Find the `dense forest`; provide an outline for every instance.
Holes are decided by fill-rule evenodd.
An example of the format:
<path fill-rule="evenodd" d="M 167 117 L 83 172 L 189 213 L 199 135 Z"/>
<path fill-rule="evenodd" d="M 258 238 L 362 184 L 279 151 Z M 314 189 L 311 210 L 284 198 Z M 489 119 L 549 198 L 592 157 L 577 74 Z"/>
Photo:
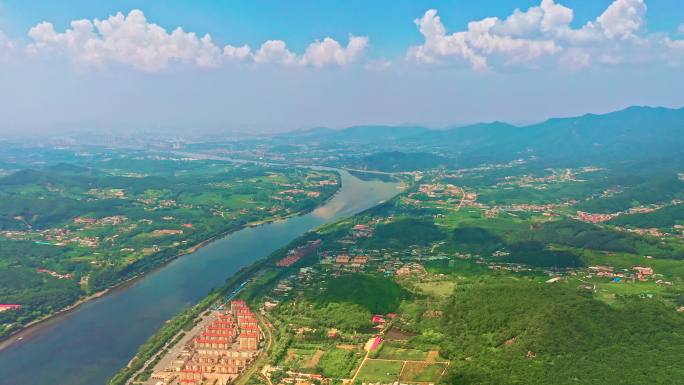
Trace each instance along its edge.
<path fill-rule="evenodd" d="M 679 367 L 678 361 L 684 354 L 684 318 L 657 301 L 627 297 L 614 307 L 592 299 L 590 293 L 565 286 L 551 286 L 534 283 L 516 283 L 486 282 L 456 291 L 444 308 L 444 318 L 438 329 L 442 332 L 441 352 L 452 359 L 453 366 L 443 383 L 472 384 L 572 384 L 576 383 L 589 384 L 619 383 L 623 384 L 664 383 L 677 383 L 684 373 Z"/>

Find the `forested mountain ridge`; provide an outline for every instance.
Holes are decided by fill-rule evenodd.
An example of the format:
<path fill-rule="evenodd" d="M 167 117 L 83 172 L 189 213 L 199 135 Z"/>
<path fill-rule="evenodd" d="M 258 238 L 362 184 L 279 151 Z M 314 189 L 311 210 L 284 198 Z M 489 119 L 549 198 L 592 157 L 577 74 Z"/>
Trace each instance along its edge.
<path fill-rule="evenodd" d="M 443 166 L 470 167 L 484 164 L 505 163 L 518 159 L 541 159 L 547 164 L 569 167 L 591 164 L 609 164 L 627 161 L 638 161 L 667 158 L 680 159 L 684 157 L 684 108 L 674 109 L 658 107 L 630 107 L 622 110 L 605 114 L 587 114 L 575 117 L 549 119 L 543 122 L 524 126 L 516 126 L 502 122 L 482 123 L 444 130 L 435 130 L 414 126 L 367 126 L 352 127 L 340 130 L 315 130 L 313 135 L 296 136 L 297 142 L 316 143 L 326 148 L 334 145 L 340 148 L 353 145 L 346 152 L 363 152 L 342 157 L 341 163 L 353 167 L 362 167 L 385 171 L 411 171 L 417 167 L 403 167 L 400 160 L 415 154 L 422 159 L 428 158 L 424 153 L 429 153 L 444 159 L 419 162 L 418 169 L 429 169 Z M 396 164 L 386 165 L 397 160 Z"/>
<path fill-rule="evenodd" d="M 577 117 L 550 119 L 541 123 L 520 127 L 513 126 L 502 123 L 480 124 L 457 128 L 442 132 L 432 132 L 405 140 L 406 147 L 420 146 L 431 147 L 450 155 L 462 164 L 503 162 L 533 156 L 542 158 L 548 162 L 562 163 L 571 166 L 583 162 L 611 163 L 617 161 L 669 157 L 682 157 L 684 153 L 684 108 L 675 109 L 644 107 L 632 107 L 619 111 L 602 115 L 588 114 Z"/>

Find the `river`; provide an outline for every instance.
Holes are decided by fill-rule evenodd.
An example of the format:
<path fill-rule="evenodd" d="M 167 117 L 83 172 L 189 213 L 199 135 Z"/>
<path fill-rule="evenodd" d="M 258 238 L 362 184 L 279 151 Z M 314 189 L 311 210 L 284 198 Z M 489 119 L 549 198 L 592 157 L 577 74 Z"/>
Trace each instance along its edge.
<path fill-rule="evenodd" d="M 396 195 L 399 191 L 399 184 L 376 181 L 363 181 L 341 170 L 342 187 L 334 197 L 322 206 L 310 213 L 257 227 L 245 228 L 208 244 L 194 253 L 183 256 L 135 281 L 114 290 L 104 296 L 85 303 L 74 310 L 49 320 L 20 334 L 21 338 L 0 351 L 0 385 L 91 385 L 104 384 L 118 369 L 127 364 L 139 347 L 171 317 L 205 297 L 211 288 L 219 286 L 239 269 L 265 257 L 307 231 L 326 223 L 360 212 Z"/>

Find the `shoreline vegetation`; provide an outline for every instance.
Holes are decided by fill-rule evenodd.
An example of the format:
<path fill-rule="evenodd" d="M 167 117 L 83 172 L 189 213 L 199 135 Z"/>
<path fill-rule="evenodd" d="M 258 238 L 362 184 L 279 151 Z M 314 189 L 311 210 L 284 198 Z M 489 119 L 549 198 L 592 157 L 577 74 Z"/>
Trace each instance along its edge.
<path fill-rule="evenodd" d="M 338 171 L 334 171 L 338 182 L 336 190 L 331 194 L 327 196 L 315 205 L 296 212 L 278 217 L 269 218 L 262 220 L 250 222 L 238 225 L 232 228 L 203 240 L 194 245 L 190 246 L 185 250 L 153 262 L 151 268 L 145 270 L 137 273 L 118 282 L 109 287 L 91 294 L 79 299 L 75 302 L 54 312 L 32 321 L 18 329 L 5 336 L 0 336 L 0 351 L 5 349 L 22 340 L 24 336 L 35 331 L 45 324 L 68 314 L 84 304 L 107 295 L 117 290 L 121 290 L 177 259 L 194 253 L 213 242 L 240 231 L 248 228 L 262 226 L 271 223 L 286 220 L 291 218 L 308 214 L 332 200 L 339 192 L 342 187 L 341 177 Z"/>

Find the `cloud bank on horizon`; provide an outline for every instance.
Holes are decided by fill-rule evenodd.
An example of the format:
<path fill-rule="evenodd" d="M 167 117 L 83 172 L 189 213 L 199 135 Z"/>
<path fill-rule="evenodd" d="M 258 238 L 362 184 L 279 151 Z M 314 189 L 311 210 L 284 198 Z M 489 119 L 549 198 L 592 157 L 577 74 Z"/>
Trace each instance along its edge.
<path fill-rule="evenodd" d="M 661 63 L 677 67 L 684 63 L 684 41 L 663 33 L 648 33 L 645 28 L 646 4 L 644 0 L 615 0 L 595 19 L 578 28 L 571 27 L 575 11 L 553 0 L 542 0 L 540 4 L 524 10 L 517 9 L 506 18 L 490 17 L 469 22 L 466 30 L 448 33 L 436 9 L 430 9 L 414 21 L 424 39 L 422 44 L 408 47 L 404 57 L 388 61 L 368 59 L 369 37 L 350 34 L 346 46 L 329 36 L 312 42 L 302 53 L 291 52 L 284 40 L 267 40 L 258 47 L 226 45 L 222 46 L 208 34 L 202 36 L 179 27 L 171 31 L 149 21 L 141 10 L 133 10 L 125 14 L 120 12 L 105 19 L 84 19 L 71 21 L 69 28 L 59 31 L 48 21 L 37 24 L 28 31 L 29 43 L 20 44 L 0 32 L 0 59 L 9 55 L 25 54 L 30 58 L 58 55 L 85 67 L 99 67 L 114 63 L 149 72 L 162 71 L 174 62 L 204 68 L 214 68 L 241 63 L 249 65 L 275 65 L 287 67 L 344 67 L 365 61 L 368 68 L 385 68 L 394 62 L 422 65 L 466 65 L 479 72 L 509 67 L 531 69 L 547 67 L 577 70 L 594 66 L 639 65 Z"/>

